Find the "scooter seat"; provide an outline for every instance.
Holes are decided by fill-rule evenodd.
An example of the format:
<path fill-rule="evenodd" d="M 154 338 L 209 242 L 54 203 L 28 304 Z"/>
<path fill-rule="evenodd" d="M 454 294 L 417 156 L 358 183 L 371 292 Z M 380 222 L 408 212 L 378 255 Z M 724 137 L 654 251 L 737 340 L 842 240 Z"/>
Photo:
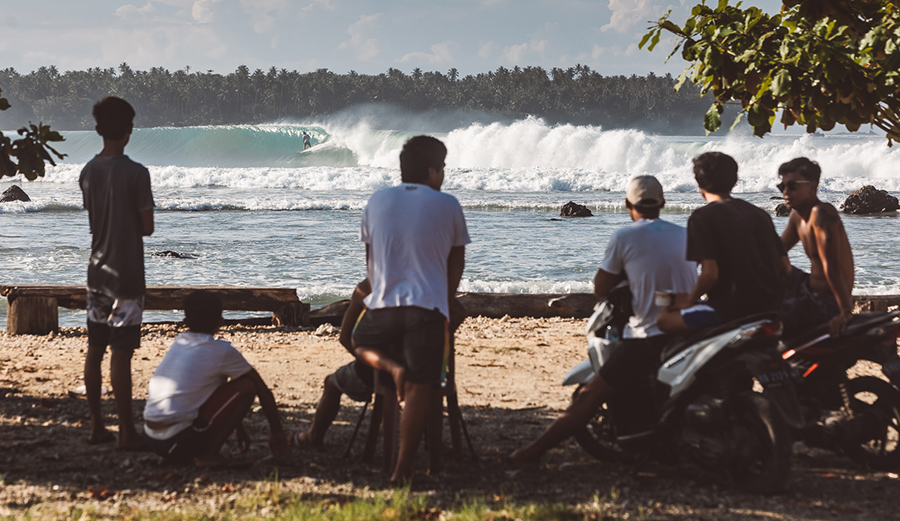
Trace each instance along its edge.
<path fill-rule="evenodd" d="M 663 349 L 660 362 L 664 362 L 689 347 L 705 339 L 713 337 L 734 329 L 746 324 L 763 320 L 777 320 L 777 313 L 771 312 L 754 314 L 737 319 L 715 326 L 702 329 L 688 336 L 679 336 L 671 343 Z"/>
<path fill-rule="evenodd" d="M 861 313 L 853 316 L 843 335 L 852 335 L 873 327 L 881 323 L 888 323 L 900 315 L 900 310 L 888 313 L 884 312 L 879 312 Z M 785 341 L 782 351 L 786 351 L 803 345 L 813 340 L 829 333 L 829 323 L 824 323 L 805 333 Z"/>

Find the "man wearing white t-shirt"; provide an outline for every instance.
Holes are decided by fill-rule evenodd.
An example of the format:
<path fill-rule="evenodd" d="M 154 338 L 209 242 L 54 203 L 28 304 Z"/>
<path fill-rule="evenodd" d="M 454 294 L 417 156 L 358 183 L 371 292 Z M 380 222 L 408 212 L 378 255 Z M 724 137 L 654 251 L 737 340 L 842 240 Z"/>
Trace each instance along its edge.
<path fill-rule="evenodd" d="M 353 341 L 358 357 L 374 367 L 390 372 L 396 384 L 399 399 L 405 402 L 401 423 L 398 459 L 391 480 L 396 483 L 408 481 L 412 473 L 412 463 L 423 427 L 432 388 L 440 380 L 443 361 L 449 347 L 448 326 L 450 299 L 454 297 L 464 269 L 465 247 L 470 241 L 461 206 L 453 196 L 441 192 L 447 148 L 438 140 L 429 136 L 416 136 L 405 144 L 400 155 L 401 185 L 376 192 L 370 199 L 363 214 L 360 237 L 366 245 L 367 270 L 372 292 L 364 300 L 366 307 L 353 333 Z"/>
<path fill-rule="evenodd" d="M 594 294 L 601 300 L 605 300 L 609 291 L 626 279 L 632 294 L 633 314 L 623 332 L 624 340 L 589 383 L 580 389 L 572 404 L 537 440 L 510 454 L 512 464 L 520 465 L 537 459 L 548 450 L 572 434 L 592 417 L 599 406 L 610 399 L 614 394 L 640 396 L 641 379 L 650 375 L 657 369 L 662 349 L 667 340 L 657 326 L 657 319 L 664 307 L 655 302 L 655 292 L 664 292 L 684 297 L 692 290 L 697 280 L 697 264 L 685 260 L 686 242 L 686 229 L 658 218 L 664 203 L 663 188 L 654 176 L 645 175 L 631 179 L 626 192 L 626 205 L 633 222 L 615 232 L 608 243 L 604 258 L 594 280 Z M 639 410 L 650 406 L 637 398 L 632 405 Z"/>
<path fill-rule="evenodd" d="M 230 343 L 213 338 L 222 323 L 222 301 L 215 295 L 205 291 L 196 291 L 184 298 L 185 322 L 190 330 L 177 337 L 150 380 L 144 415 L 144 431 L 151 449 L 171 462 L 182 463 L 193 461 L 199 466 L 217 466 L 223 463 L 219 450 L 227 438 L 234 431 L 241 453 L 247 449 L 250 441 L 241 424 L 257 396 L 270 427 L 269 446 L 273 456 L 279 458 L 286 454 L 288 443 L 281 425 L 274 396 L 257 372 Z"/>

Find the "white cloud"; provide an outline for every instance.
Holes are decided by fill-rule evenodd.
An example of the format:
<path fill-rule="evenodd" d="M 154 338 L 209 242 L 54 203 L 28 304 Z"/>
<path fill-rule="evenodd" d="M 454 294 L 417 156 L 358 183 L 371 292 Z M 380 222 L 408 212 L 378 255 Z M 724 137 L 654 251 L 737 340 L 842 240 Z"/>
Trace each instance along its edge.
<path fill-rule="evenodd" d="M 223 0 L 198 0 L 193 3 L 191 11 L 192 16 L 194 20 L 200 23 L 209 23 L 213 21 L 215 17 L 215 12 L 214 8 L 215 4 L 219 3 Z"/>
<path fill-rule="evenodd" d="M 419 52 L 408 53 L 400 59 L 401 62 L 416 61 L 422 61 L 432 63 L 448 63 L 453 61 L 453 56 L 450 50 L 450 42 L 436 44 L 431 46 L 431 53 Z"/>
<path fill-rule="evenodd" d="M 254 31 L 259 34 L 265 34 L 273 31 L 279 21 L 291 17 L 290 12 L 290 4 L 288 0 L 239 0 L 245 12 L 250 16 L 250 23 Z"/>
<path fill-rule="evenodd" d="M 523 62 L 527 54 L 534 53 L 542 56 L 547 45 L 547 40 L 540 40 L 538 41 L 534 41 L 505 47 L 503 51 L 503 55 L 506 60 L 511 63 L 516 64 Z"/>
<path fill-rule="evenodd" d="M 380 53 L 377 47 L 378 40 L 374 38 L 367 38 L 367 30 L 372 27 L 381 16 L 380 14 L 361 16 L 359 20 L 350 26 L 347 31 L 351 39 L 340 44 L 338 48 L 342 50 L 350 50 L 355 51 L 359 60 L 366 61 L 371 60 Z"/>
<path fill-rule="evenodd" d="M 320 8 L 333 11 L 335 9 L 335 5 L 333 0 L 312 0 L 309 4 L 305 6 L 300 8 L 299 10 L 303 15 L 316 9 L 316 8 Z"/>
<path fill-rule="evenodd" d="M 481 45 L 478 51 L 478 56 L 483 59 L 486 59 L 490 57 L 496 44 L 492 41 L 490 41 L 482 45 Z"/>
<path fill-rule="evenodd" d="M 115 12 L 116 16 L 125 19 L 140 18 L 144 18 L 149 15 L 154 14 L 156 10 L 151 2 L 147 2 L 144 6 L 139 8 L 131 4 L 127 4 L 117 8 Z"/>
<path fill-rule="evenodd" d="M 612 30 L 621 33 L 629 32 L 638 24 L 659 18 L 660 14 L 665 12 L 662 5 L 651 0 L 609 0 L 609 9 L 613 12 L 609 23 L 601 27 L 601 31 L 605 31 Z"/>

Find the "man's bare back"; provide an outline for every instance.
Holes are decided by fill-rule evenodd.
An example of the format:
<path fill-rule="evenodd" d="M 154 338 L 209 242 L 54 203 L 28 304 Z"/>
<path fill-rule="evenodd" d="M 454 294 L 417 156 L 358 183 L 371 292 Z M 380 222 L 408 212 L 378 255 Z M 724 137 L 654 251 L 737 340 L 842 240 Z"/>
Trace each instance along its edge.
<path fill-rule="evenodd" d="M 854 265 L 851 247 L 837 209 L 833 205 L 819 200 L 816 194 L 818 182 L 807 180 L 799 171 L 788 171 L 784 173 L 780 172 L 783 181 L 779 186 L 783 193 L 786 204 L 792 208 L 788 223 L 781 237 L 786 250 L 801 242 L 811 265 L 809 285 L 815 291 L 833 293 L 841 313 L 831 319 L 831 333 L 835 335 L 840 333 L 850 319 L 852 310 L 852 301 L 851 296 L 854 283 Z"/>

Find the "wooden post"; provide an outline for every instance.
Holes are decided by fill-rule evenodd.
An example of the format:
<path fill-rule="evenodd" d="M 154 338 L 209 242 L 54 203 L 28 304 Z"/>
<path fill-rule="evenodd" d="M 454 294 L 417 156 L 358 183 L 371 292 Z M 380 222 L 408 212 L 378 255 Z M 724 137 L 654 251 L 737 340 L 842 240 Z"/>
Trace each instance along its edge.
<path fill-rule="evenodd" d="M 299 301 L 287 303 L 277 311 L 273 313 L 273 324 L 277 326 L 288 327 L 308 326 L 310 322 L 310 305 Z"/>
<path fill-rule="evenodd" d="M 18 297 L 8 301 L 7 328 L 7 333 L 11 335 L 27 334 L 44 335 L 58 331 L 58 303 L 56 298 L 50 297 Z"/>

